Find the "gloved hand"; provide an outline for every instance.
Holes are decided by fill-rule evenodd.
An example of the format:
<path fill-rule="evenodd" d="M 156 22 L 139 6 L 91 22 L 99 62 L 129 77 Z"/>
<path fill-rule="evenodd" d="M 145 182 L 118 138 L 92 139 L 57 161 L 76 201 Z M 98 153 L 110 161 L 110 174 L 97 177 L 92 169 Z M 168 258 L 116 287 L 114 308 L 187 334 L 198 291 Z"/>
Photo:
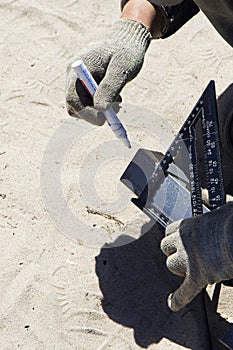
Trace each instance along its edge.
<path fill-rule="evenodd" d="M 220 208 L 199 216 L 175 222 L 169 225 L 166 230 L 166 236 L 161 242 L 161 249 L 167 256 L 167 266 L 170 271 L 179 276 L 185 277 L 182 285 L 173 293 L 168 297 L 168 305 L 174 311 L 178 311 L 191 301 L 208 284 L 212 284 L 233 278 L 233 203 L 230 203 Z"/>
<path fill-rule="evenodd" d="M 93 99 L 90 97 L 81 84 L 71 66 L 74 60 L 68 64 L 67 70 L 66 91 L 66 101 L 68 113 L 73 116 L 80 118 L 97 125 L 102 125 L 105 120 L 103 114 L 98 113 L 97 110 L 102 111 L 107 109 L 118 97 L 123 87 L 138 74 L 142 66 L 145 54 L 151 40 L 151 34 L 143 24 L 134 20 L 124 18 L 117 21 L 103 40 L 101 41 L 89 44 L 80 54 L 76 59 L 82 59 L 92 74 L 99 85 Z M 91 108 L 84 108 L 93 105 L 97 109 Z"/>

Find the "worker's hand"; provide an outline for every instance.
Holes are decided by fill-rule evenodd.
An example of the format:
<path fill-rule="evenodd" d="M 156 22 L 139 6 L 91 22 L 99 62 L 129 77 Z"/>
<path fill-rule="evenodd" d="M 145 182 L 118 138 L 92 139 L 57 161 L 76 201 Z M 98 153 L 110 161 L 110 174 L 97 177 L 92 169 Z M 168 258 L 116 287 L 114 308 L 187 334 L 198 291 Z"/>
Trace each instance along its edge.
<path fill-rule="evenodd" d="M 83 50 L 76 59 L 82 59 L 92 74 L 99 85 L 93 99 L 90 97 L 81 84 L 71 66 L 74 60 L 70 62 L 67 69 L 66 92 L 66 100 L 68 113 L 73 116 L 83 119 L 97 125 L 102 125 L 105 120 L 103 114 L 98 112 L 107 109 L 112 103 L 116 101 L 123 87 L 138 74 L 142 66 L 145 53 L 149 45 L 151 38 L 151 34 L 143 24 L 134 20 L 124 18 L 117 21 L 112 27 L 108 35 L 98 42 L 92 43 Z M 85 108 L 85 107 L 94 105 L 95 108 Z"/>
<path fill-rule="evenodd" d="M 178 311 L 191 301 L 201 290 L 209 284 L 216 283 L 233 278 L 233 203 L 229 203 L 221 208 L 199 216 L 172 223 L 166 228 L 166 236 L 161 243 L 161 249 L 167 256 L 167 266 L 170 271 L 179 276 L 184 277 L 182 285 L 173 293 L 168 297 L 168 305 L 174 311 Z"/>

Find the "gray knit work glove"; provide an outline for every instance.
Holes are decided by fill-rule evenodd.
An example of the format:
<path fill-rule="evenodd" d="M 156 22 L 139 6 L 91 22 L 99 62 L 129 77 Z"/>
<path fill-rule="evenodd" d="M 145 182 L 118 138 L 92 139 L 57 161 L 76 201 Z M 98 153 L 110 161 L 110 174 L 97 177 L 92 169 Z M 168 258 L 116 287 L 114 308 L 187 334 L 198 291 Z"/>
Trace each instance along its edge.
<path fill-rule="evenodd" d="M 143 24 L 137 21 L 129 19 L 120 19 L 113 25 L 107 35 L 100 41 L 89 44 L 76 58 L 82 59 L 92 74 L 99 85 L 93 99 L 90 97 L 81 84 L 71 66 L 74 60 L 68 64 L 67 70 L 66 91 L 66 101 L 68 113 L 75 117 L 83 119 L 96 125 L 102 125 L 105 120 L 104 115 L 96 110 L 102 111 L 108 108 L 112 103 L 116 101 L 123 87 L 138 74 L 142 66 L 144 60 L 144 56 L 151 40 L 151 34 Z M 95 108 L 84 108 L 88 106 L 93 106 L 93 103 Z"/>
<path fill-rule="evenodd" d="M 181 221 L 174 222 L 167 227 L 166 232 L 166 236 L 161 243 L 161 249 L 167 256 L 167 266 L 170 271 L 179 276 L 185 277 L 182 285 L 173 293 L 168 297 L 168 304 L 172 311 L 178 311 L 191 301 L 204 288 L 209 284 L 217 283 L 222 281 L 231 279 L 233 276 L 233 203 L 229 203 L 223 207 L 202 215 Z"/>

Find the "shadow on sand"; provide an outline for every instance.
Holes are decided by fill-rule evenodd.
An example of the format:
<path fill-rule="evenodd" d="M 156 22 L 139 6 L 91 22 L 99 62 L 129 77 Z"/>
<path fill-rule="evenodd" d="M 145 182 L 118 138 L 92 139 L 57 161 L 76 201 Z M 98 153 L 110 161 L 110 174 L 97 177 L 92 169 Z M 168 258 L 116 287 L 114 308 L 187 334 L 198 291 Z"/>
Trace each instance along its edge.
<path fill-rule="evenodd" d="M 122 325 L 133 329 L 135 341 L 140 347 L 145 348 L 152 344 L 158 344 L 164 337 L 175 343 L 193 350 L 224 349 L 216 339 L 232 326 L 216 313 L 206 293 L 199 294 L 190 304 L 180 311 L 175 313 L 168 309 L 166 302 L 168 295 L 178 287 L 182 280 L 169 272 L 165 265 L 166 258 L 160 250 L 160 242 L 165 232 L 160 226 L 155 225 L 147 231 L 147 225 L 143 225 L 140 238 L 126 245 L 121 244 L 130 237 L 121 236 L 114 243 L 114 247 L 108 246 L 103 247 L 96 259 L 96 271 L 103 296 L 102 306 L 105 313 L 114 321 Z M 207 309 L 211 320 L 211 334 L 214 333 L 211 346 L 205 309 Z"/>

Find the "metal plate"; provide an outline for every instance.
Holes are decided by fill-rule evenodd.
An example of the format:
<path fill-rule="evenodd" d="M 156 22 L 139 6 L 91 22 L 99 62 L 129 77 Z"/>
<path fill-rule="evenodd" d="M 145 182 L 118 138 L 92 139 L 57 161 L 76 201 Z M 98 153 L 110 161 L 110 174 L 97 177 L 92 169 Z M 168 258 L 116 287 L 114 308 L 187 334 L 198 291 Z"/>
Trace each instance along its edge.
<path fill-rule="evenodd" d="M 215 86 L 214 81 L 211 81 L 205 90 L 165 154 L 162 158 L 156 152 L 147 150 L 140 149 L 135 156 L 122 176 L 121 181 L 137 195 L 138 199 L 131 200 L 151 218 L 157 221 L 165 227 L 173 221 L 201 214 L 225 204 L 225 195 L 224 191 L 218 130 L 218 120 L 216 103 Z M 201 188 L 207 187 L 209 198 L 209 202 L 208 207 L 203 205 Z"/>

